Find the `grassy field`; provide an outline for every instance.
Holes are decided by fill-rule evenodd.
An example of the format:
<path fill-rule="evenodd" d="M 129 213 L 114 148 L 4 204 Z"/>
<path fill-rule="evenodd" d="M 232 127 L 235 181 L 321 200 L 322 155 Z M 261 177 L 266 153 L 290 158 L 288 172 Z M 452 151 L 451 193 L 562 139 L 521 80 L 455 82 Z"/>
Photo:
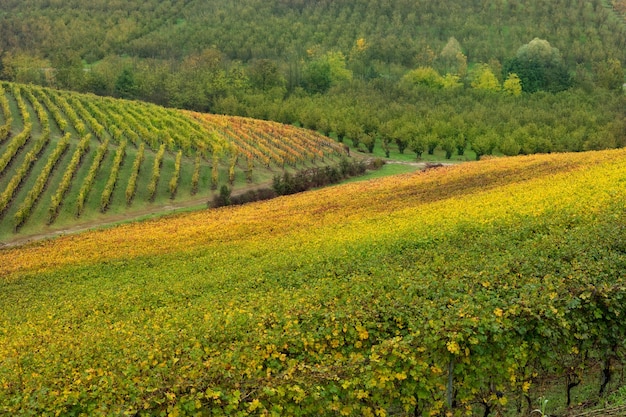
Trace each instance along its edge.
<path fill-rule="evenodd" d="M 0 411 L 12 415 L 384 415 L 519 415 L 537 407 L 549 386 L 559 392 L 545 411 L 551 415 L 564 410 L 566 385 L 581 379 L 591 399 L 624 383 L 617 372 L 624 359 L 626 275 L 625 150 L 494 159 L 336 186 L 253 204 L 183 214 L 76 235 L 0 251 Z M 613 374 L 607 387 L 589 378 L 590 372 Z M 582 388 L 571 389 L 577 404 Z"/>

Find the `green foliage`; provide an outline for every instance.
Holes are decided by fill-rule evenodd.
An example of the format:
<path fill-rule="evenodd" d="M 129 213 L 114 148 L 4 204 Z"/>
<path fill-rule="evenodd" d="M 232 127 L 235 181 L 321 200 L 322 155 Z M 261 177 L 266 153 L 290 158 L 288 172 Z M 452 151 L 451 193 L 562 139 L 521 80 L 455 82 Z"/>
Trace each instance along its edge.
<path fill-rule="evenodd" d="M 96 177 L 101 167 L 101 165 L 108 151 L 109 140 L 107 138 L 98 148 L 88 172 L 83 181 L 77 197 L 75 214 L 77 218 L 82 214 L 89 194 L 93 186 Z"/>
<path fill-rule="evenodd" d="M 128 182 L 125 193 L 126 203 L 129 207 L 130 206 L 135 195 L 137 185 L 137 181 L 141 167 L 144 157 L 145 148 L 145 144 L 142 142 L 140 145 L 134 160 L 131 175 Z"/>
<path fill-rule="evenodd" d="M 511 60 L 507 66 L 507 72 L 517 74 L 520 78 L 523 90 L 529 92 L 543 91 L 556 92 L 564 90 L 571 86 L 571 82 L 568 70 L 563 61 L 560 51 L 556 48 L 551 46 L 549 42 L 542 39 L 536 38 L 519 48 L 515 57 Z"/>
<path fill-rule="evenodd" d="M 484 155 L 490 155 L 493 151 L 497 144 L 498 139 L 494 132 L 491 131 L 476 135 L 478 136 L 471 141 L 471 146 L 476 155 L 476 159 L 478 160 Z"/>
<path fill-rule="evenodd" d="M 510 73 L 507 78 L 504 82 L 502 86 L 503 90 L 509 94 L 516 97 L 522 94 L 522 84 L 520 78 L 514 73 Z"/>
<path fill-rule="evenodd" d="M 332 82 L 331 66 L 329 60 L 319 59 L 315 59 L 306 66 L 303 72 L 302 79 L 303 87 L 310 93 L 324 93 L 331 87 Z"/>
<path fill-rule="evenodd" d="M 278 66 L 274 61 L 267 59 L 259 59 L 252 62 L 248 70 L 251 85 L 263 91 L 269 91 L 275 88 L 284 88 L 286 83 L 284 76 L 282 75 Z"/>
<path fill-rule="evenodd" d="M 609 61 L 597 63 L 595 68 L 596 80 L 596 84 L 601 87 L 613 91 L 622 92 L 625 81 L 625 73 L 622 65 L 620 61 L 616 59 L 609 59 Z"/>
<path fill-rule="evenodd" d="M 191 194 L 194 195 L 197 193 L 198 189 L 198 185 L 200 177 L 201 159 L 200 155 L 198 154 L 195 159 L 194 164 L 194 170 L 192 175 L 191 184 Z"/>
<path fill-rule="evenodd" d="M 116 96 L 123 98 L 130 99 L 135 98 L 138 88 L 136 84 L 135 76 L 133 71 L 129 68 L 124 68 L 121 73 L 118 77 L 115 83 L 115 92 Z"/>
<path fill-rule="evenodd" d="M 31 137 L 32 125 L 31 123 L 26 123 L 22 131 L 13 137 L 0 157 L 0 174 L 2 174 L 7 167 L 11 162 L 18 152 Z"/>
<path fill-rule="evenodd" d="M 88 150 L 90 145 L 91 135 L 87 134 L 80 141 L 68 165 L 67 166 L 61 181 L 55 193 L 51 198 L 51 203 L 48 209 L 48 216 L 47 223 L 48 225 L 52 224 L 58 215 L 60 206 L 61 206 L 64 197 L 69 188 L 82 161 L 83 157 Z"/>
<path fill-rule="evenodd" d="M 168 185 L 169 186 L 170 198 L 174 199 L 179 184 L 180 174 L 182 155 L 182 150 L 179 150 L 176 156 L 175 163 L 174 172 L 170 181 Z"/>
<path fill-rule="evenodd" d="M 220 207 L 227 206 L 231 204 L 231 189 L 226 185 L 224 184 L 220 187 L 219 194 L 215 196 L 213 203 L 213 207 Z"/>
<path fill-rule="evenodd" d="M 214 153 L 212 158 L 211 173 L 211 189 L 217 189 L 219 178 L 219 155 L 216 153 Z"/>
<path fill-rule="evenodd" d="M 626 24 L 601 0 L 573 3 L 569 0 L 535 1 L 521 6 L 516 3 L 500 2 L 487 7 L 476 1 L 459 5 L 450 0 L 435 2 L 421 0 L 416 3 L 401 1 L 385 4 L 364 0 L 345 3 L 270 1 L 260 4 L 254 1 L 204 3 L 193 1 L 183 4 L 129 1 L 122 5 L 100 4 L 94 7 L 80 2 L 58 6 L 53 13 L 43 0 L 7 3 L 1 43 L 4 78 L 107 95 L 136 98 L 172 107 L 267 118 L 264 100 L 278 104 L 286 97 L 304 92 L 333 94 L 335 89 L 350 86 L 354 80 L 371 82 L 379 86 L 390 81 L 399 82 L 406 73 L 417 68 L 432 68 L 444 76 L 443 87 L 456 89 L 462 84 L 468 85 L 467 68 L 488 61 L 497 80 L 513 71 L 520 77 L 525 91 L 562 91 L 574 83 L 577 87 L 618 89 L 619 67 L 626 62 L 626 50 L 623 46 Z M 539 50 L 541 60 L 547 57 L 542 51 L 554 51 L 559 50 L 559 59 L 539 62 L 527 59 Z M 419 81 L 439 88 L 443 86 L 441 79 L 426 78 Z M 550 47 L 545 47 L 537 36 L 550 40 Z M 172 22 L 172 16 L 180 16 L 181 25 Z M 284 121 L 284 114 L 274 119 Z M 81 69 L 80 58 L 86 63 Z"/>
<path fill-rule="evenodd" d="M 62 133 L 67 133 L 67 121 L 60 111 L 58 107 L 52 102 L 50 98 L 43 89 L 33 87 L 34 93 L 45 105 L 48 111 L 52 116 L 54 120 Z"/>
<path fill-rule="evenodd" d="M 444 73 L 449 74 L 455 74 L 460 77 L 466 76 L 467 66 L 467 58 L 463 52 L 460 44 L 456 38 L 451 37 L 442 50 L 437 60 L 439 64 L 442 68 Z"/>
<path fill-rule="evenodd" d="M 472 74 L 472 80 L 471 84 L 472 88 L 479 90 L 496 92 L 500 91 L 501 87 L 498 80 L 491 70 L 487 64 L 482 64 L 473 69 Z"/>
<path fill-rule="evenodd" d="M 123 162 L 126 154 L 126 149 L 127 143 L 124 139 L 117 148 L 113 161 L 113 166 L 109 172 L 108 179 L 105 186 L 101 196 L 100 203 L 100 211 L 103 213 L 108 209 L 114 189 L 118 179 L 120 169 Z"/>
<path fill-rule="evenodd" d="M 148 190 L 149 200 L 154 200 L 158 183 L 161 173 L 161 167 L 163 159 L 165 152 L 165 144 L 161 144 L 159 149 L 155 157 L 151 173 L 151 177 L 148 186 Z"/>
<path fill-rule="evenodd" d="M 461 88 L 463 85 L 462 81 L 460 76 L 449 73 L 448 73 L 443 77 L 442 84 L 444 89 L 454 89 Z"/>
<path fill-rule="evenodd" d="M 444 79 L 434 68 L 430 67 L 420 67 L 410 71 L 403 77 L 402 81 L 405 85 L 410 86 L 415 86 L 422 85 L 431 88 L 443 88 L 444 84 L 445 84 Z"/>
<path fill-rule="evenodd" d="M 15 230 L 19 229 L 22 225 L 29 217 L 35 203 L 39 198 L 44 189 L 48 183 L 49 177 L 53 169 L 56 167 L 59 160 L 68 148 L 70 139 L 70 134 L 65 134 L 58 142 L 52 154 L 48 159 L 46 164 L 39 174 L 34 185 L 29 191 L 25 198 L 21 203 L 14 216 L 14 226 Z"/>
<path fill-rule="evenodd" d="M 37 158 L 48 143 L 50 138 L 50 134 L 43 134 L 38 137 L 30 151 L 26 155 L 23 161 L 11 178 L 5 189 L 0 196 L 0 216 L 3 214 L 12 200 L 18 188 L 29 173 L 33 165 L 37 160 Z M 25 123 L 25 130 L 19 134 L 30 134 L 31 125 L 30 122 Z"/>
<path fill-rule="evenodd" d="M 363 161 L 357 160 L 349 160 L 345 157 L 340 160 L 339 166 L 328 166 L 324 168 L 313 168 L 299 171 L 292 175 L 288 172 L 285 172 L 281 175 L 275 175 L 273 179 L 272 188 L 277 195 L 288 195 L 306 191 L 310 189 L 340 182 L 343 179 L 363 175 L 366 171 L 368 167 Z M 380 161 L 377 166 L 371 168 L 376 169 L 381 167 L 384 162 Z"/>

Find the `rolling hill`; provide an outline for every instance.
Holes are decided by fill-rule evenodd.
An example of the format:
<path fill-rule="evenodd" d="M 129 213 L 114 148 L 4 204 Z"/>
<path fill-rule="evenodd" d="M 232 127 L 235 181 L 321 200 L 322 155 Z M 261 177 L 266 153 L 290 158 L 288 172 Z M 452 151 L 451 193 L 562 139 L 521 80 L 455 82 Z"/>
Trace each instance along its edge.
<path fill-rule="evenodd" d="M 336 163 L 343 152 L 342 146 L 331 139 L 309 131 L 276 123 L 242 118 L 207 115 L 168 109 L 155 105 L 67 92 L 6 82 L 0 86 L 3 113 L 0 143 L 0 214 L 1 218 L 0 241 L 15 236 L 16 231 L 23 235 L 34 234 L 93 221 L 106 222 L 107 217 L 123 214 L 127 218 L 174 204 L 204 205 L 222 184 L 232 188 L 245 188 L 266 183 L 283 170 L 293 170 Z"/>
<path fill-rule="evenodd" d="M 565 406 L 566 393 L 578 398 L 574 382 L 599 373 L 607 380 L 624 359 L 626 271 L 626 150 L 491 159 L 412 174 L 338 186 L 253 204 L 185 214 L 81 234 L 0 251 L 0 412 L 13 415 L 51 414 L 82 415 L 430 415 L 447 412 L 480 415 L 529 412 L 545 393 L 546 384 L 558 386 L 559 400 L 549 407 Z M 588 378 L 595 393 L 612 387 Z"/>
<path fill-rule="evenodd" d="M 466 0 L 168 0 L 0 0 L 0 249 L 0 416 L 466 416 L 571 415 L 576 407 L 611 406 L 614 393 L 625 408 L 626 314 L 626 25 L 624 0 Z M 402 175 L 329 187 L 240 206 L 204 208 L 229 203 L 231 190 L 246 195 L 269 185 L 298 192 L 317 173 L 336 178 L 363 154 L 398 159 L 404 164 L 443 159 L 466 163 Z"/>

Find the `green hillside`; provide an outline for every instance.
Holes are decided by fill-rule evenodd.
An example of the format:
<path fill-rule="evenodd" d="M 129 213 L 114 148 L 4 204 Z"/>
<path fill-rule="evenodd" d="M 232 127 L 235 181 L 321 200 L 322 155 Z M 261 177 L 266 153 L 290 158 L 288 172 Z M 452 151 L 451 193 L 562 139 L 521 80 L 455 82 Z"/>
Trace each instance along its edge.
<path fill-rule="evenodd" d="M 456 69 L 461 54 L 469 68 L 481 63 L 489 64 L 498 77 L 505 76 L 520 47 L 537 38 L 547 40 L 562 56 L 563 64 L 578 86 L 590 82 L 605 86 L 612 62 L 626 63 L 626 25 L 605 1 L 539 0 L 524 3 L 497 1 L 418 1 L 395 0 L 383 3 L 374 0 L 305 2 L 299 1 L 151 1 L 104 2 L 27 0 L 3 2 L 0 12 L 0 52 L 2 60 L 1 74 L 5 79 L 21 82 L 34 82 L 110 95 L 131 95 L 161 104 L 204 110 L 217 104 L 215 99 L 225 96 L 239 96 L 250 88 L 264 92 L 275 87 L 315 89 L 320 81 L 320 65 L 331 64 L 331 78 L 341 82 L 339 68 L 344 64 L 355 79 L 398 79 L 408 70 L 421 66 L 431 66 L 443 73 Z M 136 83 L 129 90 L 120 81 L 129 69 Z M 210 74 L 209 85 L 203 84 Z M 210 90 L 203 98 L 202 90 Z"/>
<path fill-rule="evenodd" d="M 401 147 L 418 154 L 433 147 L 448 151 L 480 136 L 486 137 L 480 152 L 491 153 L 502 138 L 510 138 L 504 154 L 601 149 L 622 146 L 626 129 L 624 88 L 626 56 L 626 20 L 621 17 L 622 2 L 558 0 L 535 0 L 525 3 L 500 1 L 376 1 L 185 1 L 69 2 L 32 0 L 4 2 L 0 9 L 0 77 L 6 80 L 145 101 L 170 107 L 221 114 L 238 115 L 299 125 L 333 135 L 367 151 L 398 141 Z"/>
<path fill-rule="evenodd" d="M 268 186 L 274 176 L 283 172 L 336 165 L 344 149 L 333 140 L 313 132 L 274 123 L 231 117 L 202 115 L 163 108 L 152 104 L 107 98 L 5 82 L 0 88 L 3 124 L 0 129 L 0 241 L 47 233 L 81 225 L 104 224 L 180 207 L 205 207 L 222 185 L 235 190 Z"/>
<path fill-rule="evenodd" d="M 162 59 L 179 59 L 207 48 L 216 48 L 232 60 L 274 59 L 293 63 L 306 56 L 308 49 L 318 46 L 326 50 L 338 50 L 348 57 L 358 39 L 364 38 L 369 46 L 368 60 L 411 67 L 419 63 L 419 56 L 428 47 L 438 53 L 452 36 L 459 40 L 471 62 L 488 62 L 491 58 L 504 62 L 520 46 L 535 37 L 548 39 L 563 52 L 568 62 L 575 63 L 626 57 L 623 47 L 624 30 L 607 2 L 596 0 L 582 2 L 569 0 L 535 0 L 521 4 L 517 2 L 472 0 L 459 3 L 454 1 L 398 0 L 383 2 L 371 0 L 344 1 L 262 0 L 226 1 L 221 0 L 199 1 L 129 1 L 121 2 L 72 0 L 63 2 L 39 0 L 9 1 L 2 3 L 2 33 L 0 37 L 2 49 L 38 52 L 49 58 L 67 48 L 90 63 L 113 54 Z M 24 36 L 14 36 L 19 30 Z"/>

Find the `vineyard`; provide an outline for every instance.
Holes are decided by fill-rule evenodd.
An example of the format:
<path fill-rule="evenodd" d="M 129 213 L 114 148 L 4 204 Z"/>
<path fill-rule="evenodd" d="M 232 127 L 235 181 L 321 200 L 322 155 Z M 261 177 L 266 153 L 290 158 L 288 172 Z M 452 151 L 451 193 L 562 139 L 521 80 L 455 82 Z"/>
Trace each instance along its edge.
<path fill-rule="evenodd" d="M 0 217 L 0 242 L 17 233 L 28 234 L 88 221 L 95 218 L 104 219 L 111 213 L 130 213 L 150 207 L 166 206 L 173 201 L 208 200 L 220 184 L 242 187 L 267 181 L 276 173 L 302 166 L 324 165 L 336 160 L 343 149 L 331 140 L 316 133 L 274 123 L 230 117 L 204 115 L 169 109 L 149 104 L 67 92 L 20 84 L 2 83 L 0 87 Z"/>
<path fill-rule="evenodd" d="M 624 382 L 618 371 L 625 360 L 626 270 L 626 150 L 491 159 L 367 182 L 347 184 L 248 205 L 195 212 L 71 236 L 0 252 L 0 415 L 197 415 L 460 416 L 529 415 L 540 403 L 546 384 L 557 388 L 561 408 L 579 401 L 585 384 L 597 399 Z M 214 132 L 250 139 L 253 121 L 224 119 Z M 197 117 L 201 129 L 213 116 Z M 50 151 L 64 154 L 59 140 Z M 555 401 L 544 412 L 555 416 Z M 156 151 L 146 143 L 145 154 Z M 247 157 L 244 144 L 238 154 Z"/>

